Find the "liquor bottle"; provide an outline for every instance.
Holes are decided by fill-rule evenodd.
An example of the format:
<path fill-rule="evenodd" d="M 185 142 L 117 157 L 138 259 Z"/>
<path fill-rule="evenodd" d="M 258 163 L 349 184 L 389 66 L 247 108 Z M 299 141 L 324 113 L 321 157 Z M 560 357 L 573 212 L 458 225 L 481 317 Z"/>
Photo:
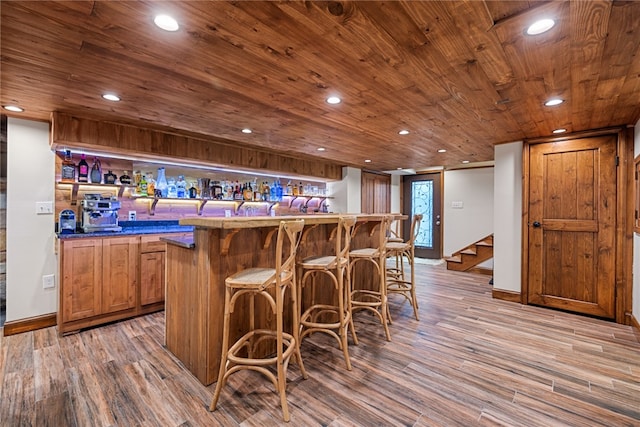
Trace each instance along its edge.
<path fill-rule="evenodd" d="M 293 195 L 293 187 L 290 180 L 289 180 L 286 187 L 286 195 Z"/>
<path fill-rule="evenodd" d="M 81 159 L 78 164 L 78 182 L 79 182 L 88 183 L 89 169 L 88 163 L 87 163 L 85 154 L 81 154 Z"/>
<path fill-rule="evenodd" d="M 147 194 L 152 197 L 155 195 L 156 182 L 153 177 L 153 175 L 150 171 L 146 174 L 147 188 Z"/>
<path fill-rule="evenodd" d="M 277 182 L 276 180 L 277 187 L 276 192 L 276 201 L 278 202 L 282 202 L 283 198 L 283 188 L 279 180 L 279 178 Z"/>
<path fill-rule="evenodd" d="M 262 189 L 262 193 L 261 197 L 262 201 L 270 201 L 270 189 L 269 185 L 267 181 L 266 180 L 263 184 Z"/>
<path fill-rule="evenodd" d="M 190 187 L 188 190 L 188 191 L 189 198 L 193 198 L 192 199 L 197 197 L 197 191 L 196 184 L 195 182 L 191 182 Z"/>
<path fill-rule="evenodd" d="M 96 157 L 94 157 L 94 160 L 92 168 L 90 174 L 90 179 L 92 183 L 101 183 L 102 177 L 102 172 L 100 160 Z"/>
<path fill-rule="evenodd" d="M 270 197 L 269 201 L 277 201 L 277 190 L 276 181 L 274 180 L 270 189 Z"/>
<path fill-rule="evenodd" d="M 261 201 L 262 199 L 262 188 L 263 184 L 262 183 L 258 184 L 256 179 L 254 179 L 253 192 L 253 200 L 256 201 Z"/>
<path fill-rule="evenodd" d="M 178 198 L 183 198 L 187 197 L 186 182 L 183 175 L 179 175 L 176 184 L 176 191 L 177 195 L 175 196 Z"/>
<path fill-rule="evenodd" d="M 76 166 L 72 159 L 71 153 L 70 149 L 65 151 L 65 156 L 62 163 L 61 172 L 61 181 L 66 182 L 74 182 L 75 178 Z"/>
<path fill-rule="evenodd" d="M 304 191 L 304 187 L 302 183 L 303 182 L 299 182 L 298 189 L 298 193 L 299 195 L 303 195 L 305 194 Z"/>
<path fill-rule="evenodd" d="M 177 198 L 177 189 L 176 182 L 174 178 L 171 177 L 167 179 L 168 183 L 167 184 L 167 197 L 172 198 Z"/>
<path fill-rule="evenodd" d="M 138 188 L 138 194 L 141 196 L 148 196 L 148 184 L 146 180 L 146 178 L 144 174 L 142 174 L 140 182 Z"/>
<path fill-rule="evenodd" d="M 121 176 L 119 178 L 121 184 L 124 185 L 130 185 L 131 183 L 131 178 L 128 173 L 129 172 L 125 170 Z"/>
<path fill-rule="evenodd" d="M 165 176 L 165 169 L 166 168 L 162 167 L 158 169 L 158 178 L 156 181 L 155 189 L 159 190 L 159 196 L 162 197 L 168 197 L 168 185 L 167 180 Z"/>
<path fill-rule="evenodd" d="M 291 185 L 291 184 L 290 180 L 287 186 L 289 190 L 290 187 L 292 189 L 290 193 L 288 193 L 294 196 L 298 196 L 299 194 L 299 189 L 297 185 Z"/>
<path fill-rule="evenodd" d="M 244 199 L 244 200 L 248 201 L 252 201 L 254 196 L 252 187 L 251 182 L 247 182 L 245 185 L 245 188 L 243 193 Z"/>

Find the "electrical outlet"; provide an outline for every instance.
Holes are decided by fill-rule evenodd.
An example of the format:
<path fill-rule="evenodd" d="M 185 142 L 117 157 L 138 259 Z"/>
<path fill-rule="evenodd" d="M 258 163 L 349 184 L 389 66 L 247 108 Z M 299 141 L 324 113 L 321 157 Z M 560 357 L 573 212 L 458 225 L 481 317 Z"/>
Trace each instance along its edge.
<path fill-rule="evenodd" d="M 43 289 L 55 288 L 55 277 L 54 273 L 49 275 L 43 275 L 42 277 Z"/>
<path fill-rule="evenodd" d="M 46 201 L 42 202 L 36 202 L 36 214 L 40 215 L 41 214 L 53 214 L 53 202 L 51 201 Z"/>
<path fill-rule="evenodd" d="M 128 220 L 133 221 L 135 221 L 137 217 L 137 211 L 128 211 Z"/>

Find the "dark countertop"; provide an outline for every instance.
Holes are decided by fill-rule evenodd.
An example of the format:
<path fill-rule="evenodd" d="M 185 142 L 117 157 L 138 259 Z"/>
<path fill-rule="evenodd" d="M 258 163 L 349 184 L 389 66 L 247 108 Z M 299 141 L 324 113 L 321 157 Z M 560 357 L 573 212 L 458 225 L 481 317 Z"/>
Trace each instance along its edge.
<path fill-rule="evenodd" d="M 118 225 L 123 229 L 120 231 L 106 231 L 85 233 L 81 232 L 65 234 L 56 233 L 57 237 L 61 239 L 95 238 L 96 237 L 113 237 L 133 235 L 170 233 L 187 232 L 193 232 L 194 228 L 193 226 L 180 225 L 178 220 L 142 220 L 140 221 L 119 221 Z"/>
<path fill-rule="evenodd" d="M 195 248 L 195 245 L 193 236 L 188 237 L 161 237 L 160 240 L 176 246 L 182 247 L 187 249 L 191 249 Z"/>

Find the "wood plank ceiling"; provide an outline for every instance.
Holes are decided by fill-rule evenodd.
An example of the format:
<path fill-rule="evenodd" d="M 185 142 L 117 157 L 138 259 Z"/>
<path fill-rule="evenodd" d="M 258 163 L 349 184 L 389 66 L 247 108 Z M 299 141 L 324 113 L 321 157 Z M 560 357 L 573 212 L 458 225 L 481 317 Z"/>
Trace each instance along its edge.
<path fill-rule="evenodd" d="M 26 111 L 11 116 L 48 120 L 52 110 L 93 118 L 145 126 L 263 148 L 300 157 L 316 156 L 341 164 L 377 170 L 419 169 L 431 166 L 456 166 L 462 161 L 480 162 L 493 160 L 493 144 L 549 135 L 559 127 L 571 132 L 636 123 L 640 116 L 640 2 L 581 1 L 563 2 L 513 1 L 304 2 L 108 1 L 8 1 L 1 4 L 1 104 L 19 104 Z M 551 31 L 538 36 L 527 36 L 523 31 L 534 19 L 551 16 L 557 23 Z M 152 23 L 157 13 L 173 14 L 181 26 L 177 32 L 164 32 Z M 101 93 L 113 91 L 123 98 L 118 104 L 102 100 Z M 567 101 L 554 108 L 542 104 L 553 96 Z M 324 100 L 336 93 L 344 102 L 329 106 Z M 407 136 L 397 134 L 402 128 L 411 131 Z M 251 135 L 240 132 L 245 127 L 253 129 Z"/>

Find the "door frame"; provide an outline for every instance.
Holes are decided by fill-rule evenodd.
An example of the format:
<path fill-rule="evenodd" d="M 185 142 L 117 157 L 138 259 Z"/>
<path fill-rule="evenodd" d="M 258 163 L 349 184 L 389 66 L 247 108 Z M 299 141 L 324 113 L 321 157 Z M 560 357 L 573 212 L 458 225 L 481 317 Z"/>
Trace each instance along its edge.
<path fill-rule="evenodd" d="M 595 136 L 610 135 L 617 136 L 617 147 L 618 165 L 616 173 L 616 185 L 617 189 L 616 200 L 617 211 L 615 229 L 615 245 L 616 251 L 615 258 L 615 323 L 634 325 L 634 320 L 632 314 L 632 280 L 633 258 L 633 232 L 635 203 L 634 198 L 634 186 L 633 127 L 627 128 L 612 128 L 575 133 L 561 136 L 548 137 L 525 140 L 523 150 L 522 217 L 522 235 L 521 281 L 522 285 L 520 298 L 522 304 L 528 304 L 529 246 L 528 236 L 529 230 L 529 207 L 530 150 L 532 145 L 541 143 L 558 142 Z M 634 326 L 638 327 L 637 319 Z"/>
<path fill-rule="evenodd" d="M 445 222 L 444 213 L 444 172 L 441 168 L 437 170 L 426 170 L 418 172 L 414 174 L 402 176 L 399 183 L 400 197 L 400 209 L 402 213 L 408 216 L 408 219 L 403 221 L 401 231 L 405 240 L 409 239 L 409 235 L 405 235 L 410 229 L 410 224 L 412 219 L 410 213 L 404 213 L 405 199 L 404 195 L 405 191 L 405 186 L 404 177 L 414 177 L 422 175 L 439 175 L 439 188 L 440 198 L 439 202 L 441 210 L 440 215 L 440 225 L 438 230 L 440 243 L 439 254 L 439 259 L 442 259 L 443 255 L 444 239 L 444 220 Z"/>

